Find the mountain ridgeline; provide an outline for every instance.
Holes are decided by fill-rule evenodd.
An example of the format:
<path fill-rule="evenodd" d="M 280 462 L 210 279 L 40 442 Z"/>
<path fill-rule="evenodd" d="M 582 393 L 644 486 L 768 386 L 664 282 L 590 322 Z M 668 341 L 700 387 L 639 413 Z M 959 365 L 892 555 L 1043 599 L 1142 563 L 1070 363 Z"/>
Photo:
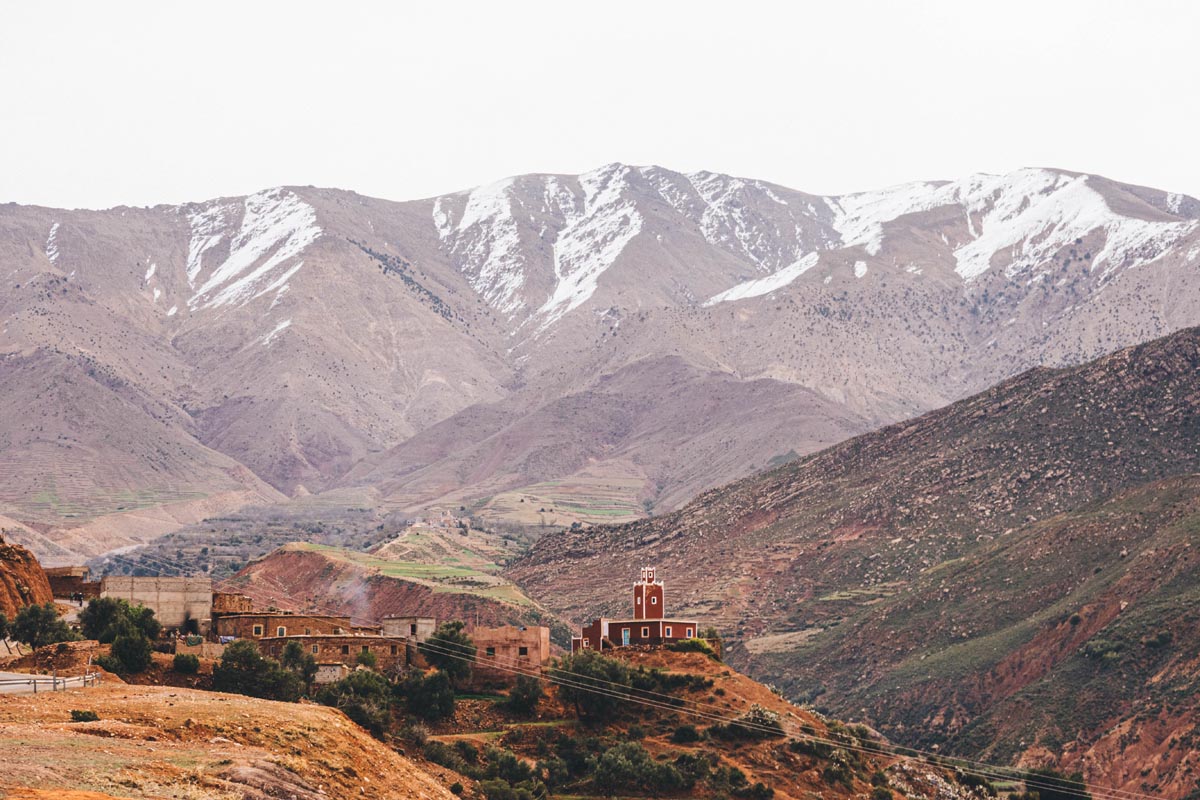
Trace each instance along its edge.
<path fill-rule="evenodd" d="M 533 596 L 570 618 L 616 612 L 609 587 L 640 564 L 653 563 L 668 577 L 671 607 L 720 622 L 732 662 L 833 714 L 869 721 L 894 740 L 999 761 L 1023 761 L 1079 769 L 1098 784 L 1180 798 L 1195 790 L 1200 644 L 1200 331 L 1193 328 L 1068 369 L 1037 368 L 946 408 L 856 438 L 760 475 L 703 494 L 677 512 L 622 526 L 547 535 L 507 574 Z"/>
<path fill-rule="evenodd" d="M 676 508 L 706 489 L 972 394 L 1032 366 L 1069 366 L 1200 322 L 1200 203 L 1189 197 L 1060 170 L 1031 169 L 826 198 L 751 179 L 612 164 L 579 176 L 529 175 L 438 198 L 396 203 L 336 190 L 292 186 L 187 205 L 76 211 L 9 205 L 0 207 L 0 402 L 0 522 L 51 564 L 144 543 L 187 524 L 252 504 L 411 512 L 433 505 L 463 507 L 483 519 L 554 523 L 627 520 Z"/>

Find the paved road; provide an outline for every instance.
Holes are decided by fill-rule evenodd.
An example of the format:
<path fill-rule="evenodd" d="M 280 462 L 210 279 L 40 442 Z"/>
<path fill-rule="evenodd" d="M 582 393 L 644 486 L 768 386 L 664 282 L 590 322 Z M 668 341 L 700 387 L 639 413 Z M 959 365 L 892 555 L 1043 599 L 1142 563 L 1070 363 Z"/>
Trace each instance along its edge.
<path fill-rule="evenodd" d="M 85 686 L 85 680 L 82 676 L 70 678 L 57 678 L 57 685 L 51 675 L 34 675 L 23 673 L 0 672 L 0 694 L 30 694 L 35 692 L 35 687 L 37 693 L 52 691 L 56 684 L 59 691 L 65 687 L 75 689 Z"/>

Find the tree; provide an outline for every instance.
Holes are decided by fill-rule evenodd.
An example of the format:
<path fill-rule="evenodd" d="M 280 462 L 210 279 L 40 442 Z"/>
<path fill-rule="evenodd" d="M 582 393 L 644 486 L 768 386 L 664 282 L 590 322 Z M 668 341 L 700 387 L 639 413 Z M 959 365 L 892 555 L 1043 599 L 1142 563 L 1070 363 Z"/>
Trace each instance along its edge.
<path fill-rule="evenodd" d="M 1037 792 L 1041 800 L 1089 800 L 1091 796 L 1084 783 L 1082 773 L 1078 772 L 1066 775 L 1051 769 L 1038 769 L 1027 772 L 1023 777 L 1027 782 L 1027 788 Z"/>
<path fill-rule="evenodd" d="M 178 653 L 174 656 L 173 663 L 173 670 L 178 673 L 183 674 L 196 674 L 199 670 L 199 659 L 195 654 Z"/>
<path fill-rule="evenodd" d="M 356 663 L 369 669 L 373 669 L 377 666 L 378 660 L 376 654 L 370 651 L 363 651 L 358 654 L 356 658 Z"/>
<path fill-rule="evenodd" d="M 299 698 L 302 688 L 300 677 L 295 673 L 282 667 L 279 662 L 261 655 L 255 643 L 247 640 L 238 640 L 227 646 L 213 673 L 213 688 L 217 691 L 230 692 L 268 699 L 288 701 L 294 701 Z"/>
<path fill-rule="evenodd" d="M 9 621 L 6 615 L 0 612 L 0 640 L 7 639 L 9 632 Z"/>
<path fill-rule="evenodd" d="M 153 609 L 140 605 L 131 606 L 126 600 L 108 597 L 92 599 L 79 615 L 80 625 L 84 638 L 97 640 L 102 643 L 111 643 L 120 635 L 136 632 L 151 640 L 157 639 L 161 631 L 161 624 L 155 617 Z"/>
<path fill-rule="evenodd" d="M 149 639 L 140 632 L 132 633 L 123 633 L 115 638 L 112 643 L 111 656 L 118 667 L 115 671 L 121 674 L 133 674 L 143 672 L 152 662 L 152 647 Z"/>
<path fill-rule="evenodd" d="M 53 602 L 42 605 L 32 605 L 21 609 L 14 621 L 9 625 L 9 634 L 14 640 L 36 648 L 55 643 L 75 640 L 79 638 L 59 616 Z"/>
<path fill-rule="evenodd" d="M 504 702 L 504 706 L 513 713 L 523 715 L 530 715 L 535 711 L 544 694 L 541 681 L 531 676 L 519 675 Z"/>
<path fill-rule="evenodd" d="M 381 738 L 390 721 L 391 686 L 383 676 L 370 671 L 356 671 L 345 678 L 321 689 L 316 698 L 319 703 L 340 709 L 352 720 L 377 738 Z"/>
<path fill-rule="evenodd" d="M 609 749 L 595 761 L 593 779 L 597 788 L 609 797 L 620 791 L 649 791 L 654 797 L 664 792 L 672 792 L 686 787 L 687 781 L 680 771 L 673 764 L 656 762 L 642 746 L 635 742 L 624 742 Z"/>
<path fill-rule="evenodd" d="M 429 663 L 448 675 L 452 685 L 459 686 L 470 677 L 472 663 L 477 652 L 476 647 L 464 631 L 464 623 L 460 621 L 445 622 L 424 642 L 420 643 L 419 649 Z"/>
<path fill-rule="evenodd" d="M 282 667 L 296 674 L 307 688 L 311 686 L 318 670 L 318 666 L 314 657 L 310 654 L 305 652 L 303 647 L 299 642 L 291 641 L 283 649 L 280 662 Z"/>
<path fill-rule="evenodd" d="M 631 684 L 629 669 L 624 662 L 605 656 L 594 650 L 584 650 L 576 654 L 565 656 L 551 669 L 551 677 L 559 685 L 558 694 L 562 702 L 572 704 L 580 716 L 594 720 L 605 720 L 615 715 L 629 691 Z"/>
<path fill-rule="evenodd" d="M 411 675 L 397 687 L 397 693 L 405 698 L 409 711 L 425 721 L 434 721 L 448 718 L 454 714 L 455 704 L 454 691 L 448 674 L 439 670 L 426 676 L 418 672 Z"/>

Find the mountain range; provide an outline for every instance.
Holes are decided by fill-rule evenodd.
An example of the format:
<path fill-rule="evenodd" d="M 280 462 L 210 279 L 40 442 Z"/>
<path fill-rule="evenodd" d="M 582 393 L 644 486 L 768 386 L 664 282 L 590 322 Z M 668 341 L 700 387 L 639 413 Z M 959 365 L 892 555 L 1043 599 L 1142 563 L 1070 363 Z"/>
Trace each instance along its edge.
<path fill-rule="evenodd" d="M 0 500 L 0 525 L 52 564 L 142 543 L 185 524 L 250 505 L 301 504 L 416 513 L 432 505 L 458 505 L 485 519 L 505 520 L 536 506 L 557 522 L 626 520 L 678 508 L 701 491 L 968 396 L 1033 366 L 1069 366 L 1200 322 L 1200 203 L 1193 198 L 1057 169 L 1031 169 L 833 197 L 812 195 L 757 180 L 612 164 L 579 176 L 529 175 L 425 201 L 389 202 L 339 190 L 291 186 L 193 204 L 93 211 L 0 205 Z"/>

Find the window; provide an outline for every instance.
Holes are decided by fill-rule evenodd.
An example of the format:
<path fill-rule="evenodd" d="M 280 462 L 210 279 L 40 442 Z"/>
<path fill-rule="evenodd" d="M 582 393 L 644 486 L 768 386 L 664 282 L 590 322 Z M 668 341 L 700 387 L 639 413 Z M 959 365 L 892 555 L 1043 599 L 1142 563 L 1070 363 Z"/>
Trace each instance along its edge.
<path fill-rule="evenodd" d="M 370 646 L 368 645 L 362 645 L 361 650 L 362 653 L 369 653 L 370 651 Z"/>
<path fill-rule="evenodd" d="M 284 637 L 286 634 L 286 628 L 283 626 L 278 626 L 275 634 L 279 637 Z"/>
<path fill-rule="evenodd" d="M 257 637 L 261 637 L 263 633 L 263 625 L 253 625 L 253 636 Z"/>
<path fill-rule="evenodd" d="M 585 648 L 590 648 L 590 639 L 585 637 L 582 641 L 582 647 Z"/>
<path fill-rule="evenodd" d="M 417 624 L 413 623 L 415 624 L 410 624 L 410 635 L 415 637 L 417 634 Z"/>
<path fill-rule="evenodd" d="M 664 630 L 664 636 L 668 638 L 672 636 L 672 626 L 666 626 Z"/>
<path fill-rule="evenodd" d="M 496 653 L 494 646 L 490 646 L 486 648 L 486 657 L 495 657 Z"/>
<path fill-rule="evenodd" d="M 639 605 L 641 604 L 641 598 L 640 596 L 636 598 L 636 604 Z"/>
<path fill-rule="evenodd" d="M 686 638 L 692 638 L 694 634 L 692 628 L 686 628 L 685 631 Z"/>
<path fill-rule="evenodd" d="M 306 627 L 304 629 L 304 635 L 311 635 L 311 631 L 310 628 Z"/>
<path fill-rule="evenodd" d="M 311 647 L 311 651 L 314 655 L 318 654 L 319 650 L 319 649 L 318 645 L 314 644 Z"/>
<path fill-rule="evenodd" d="M 398 649 L 396 645 L 391 645 L 390 650 L 390 654 L 394 656 L 398 654 Z"/>
<path fill-rule="evenodd" d="M 641 637 L 644 639 L 649 638 L 649 627 L 642 627 L 641 632 Z"/>
<path fill-rule="evenodd" d="M 342 650 L 342 655 L 349 655 L 350 649 L 349 645 L 342 645 L 341 651 Z"/>
<path fill-rule="evenodd" d="M 657 605 L 657 600 L 658 600 L 657 596 L 651 596 L 650 601 L 652 606 L 653 605 Z"/>
<path fill-rule="evenodd" d="M 518 655 L 522 657 L 528 656 L 528 647 L 524 646 L 520 646 L 518 649 Z"/>

